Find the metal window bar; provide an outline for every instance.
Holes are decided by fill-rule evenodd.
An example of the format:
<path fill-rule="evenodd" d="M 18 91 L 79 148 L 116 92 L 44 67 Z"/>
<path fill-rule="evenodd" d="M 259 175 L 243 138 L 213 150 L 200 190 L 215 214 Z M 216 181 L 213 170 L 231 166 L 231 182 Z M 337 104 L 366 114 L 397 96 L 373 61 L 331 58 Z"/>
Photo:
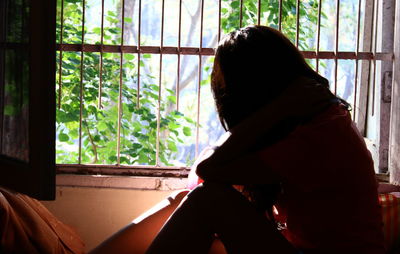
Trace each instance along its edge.
<path fill-rule="evenodd" d="M 336 0 L 336 14 L 335 33 L 335 49 L 334 68 L 334 93 L 336 96 L 337 92 L 337 87 L 338 79 L 337 81 L 338 71 L 338 58 L 337 58 L 339 43 L 339 30 L 340 6 L 340 0 Z"/>
<path fill-rule="evenodd" d="M 98 102 L 98 106 L 101 110 L 102 106 L 102 92 L 103 74 L 103 54 L 104 36 L 104 0 L 102 0 L 101 13 L 101 29 L 100 34 L 101 32 L 100 45 L 100 55 L 99 74 L 99 87 Z"/>
<path fill-rule="evenodd" d="M 316 61 L 316 72 L 319 72 L 319 58 L 320 46 L 321 28 L 321 22 L 322 4 L 322 0 L 319 0 L 318 7 L 318 11 L 317 28 L 317 36 L 316 56 L 317 54 Z"/>
<path fill-rule="evenodd" d="M 185 47 L 179 47 L 181 48 L 170 46 L 165 46 L 161 49 L 156 46 L 141 46 L 140 49 L 136 46 L 129 46 L 125 45 L 122 47 L 118 45 L 103 45 L 103 53 L 131 53 L 136 54 L 140 52 L 142 54 L 155 54 L 190 55 L 215 56 L 215 48 Z M 349 51 L 339 51 L 336 53 L 333 51 L 319 51 L 318 53 L 314 51 L 300 51 L 306 59 L 334 59 L 336 56 L 338 59 L 349 60 L 366 60 L 389 61 L 393 61 L 393 53 L 389 52 L 376 52 L 376 56 L 373 52 L 363 52 Z M 64 44 L 60 45 L 56 45 L 56 49 L 58 50 L 74 52 L 100 52 L 100 45 L 88 44 L 83 45 L 77 44 Z"/>
<path fill-rule="evenodd" d="M 156 166 L 161 166 L 159 165 L 160 141 L 160 133 L 161 105 L 161 101 L 162 81 L 162 74 L 163 58 L 163 54 L 161 53 L 159 57 L 159 83 L 158 98 L 157 119 L 157 123 L 156 144 Z M 160 49 L 162 50 L 164 43 L 164 18 L 165 4 L 165 0 L 162 0 L 162 4 L 161 31 L 161 45 Z"/>
<path fill-rule="evenodd" d="M 355 62 L 355 71 L 354 88 L 353 115 L 352 113 L 353 118 L 353 122 L 356 118 L 356 114 L 358 114 L 358 110 L 356 106 L 357 104 L 357 93 L 358 85 L 359 63 L 359 59 L 356 59 Z M 361 6 L 362 0 L 359 0 L 358 3 L 357 23 L 356 48 L 356 55 L 357 57 L 360 52 L 360 40 L 361 20 Z"/>
<path fill-rule="evenodd" d="M 121 141 L 121 131 L 122 111 L 122 99 L 123 79 L 123 63 L 124 57 L 123 59 L 124 52 L 121 50 L 120 57 L 120 66 L 119 85 L 118 106 L 118 117 L 117 138 L 117 165 L 120 165 Z M 120 44 L 121 48 L 122 49 L 124 44 L 124 37 L 125 9 L 125 2 L 126 1 L 122 0 L 121 29 L 121 39 Z"/>
<path fill-rule="evenodd" d="M 140 55 L 141 47 L 141 26 L 142 8 L 142 0 L 139 0 L 138 20 L 138 28 L 137 53 L 136 51 L 137 55 L 137 107 L 140 107 L 140 69 L 141 53 Z"/>
<path fill-rule="evenodd" d="M 179 106 L 180 98 L 180 78 L 181 78 L 180 74 L 181 56 L 180 51 L 181 53 L 181 42 L 182 30 L 181 32 L 182 26 L 182 0 L 180 0 L 179 3 L 179 7 L 178 26 L 178 35 L 177 62 L 177 72 L 176 77 L 177 75 L 176 92 L 176 110 L 179 111 Z"/>
<path fill-rule="evenodd" d="M 198 67 L 198 76 L 197 97 L 197 109 L 196 130 L 196 136 L 195 153 L 196 157 L 197 157 L 199 153 L 198 148 L 199 140 L 200 110 L 200 99 L 201 91 L 202 71 L 202 56 L 203 55 L 199 54 Z M 203 46 L 203 29 L 204 9 L 204 0 L 200 0 L 201 2 L 200 24 L 200 53 Z M 242 13 L 242 8 L 243 0 L 241 2 L 241 11 Z"/>
<path fill-rule="evenodd" d="M 63 51 L 61 49 L 59 52 L 59 75 L 58 79 L 59 83 L 58 104 L 58 108 L 61 109 L 62 88 L 62 63 L 63 63 L 62 59 L 63 55 Z M 61 14 L 60 21 L 61 25 L 60 30 L 60 38 L 59 40 L 60 44 L 63 44 L 63 37 L 64 19 L 64 0 L 61 0 Z"/>
<path fill-rule="evenodd" d="M 282 14 L 283 6 L 283 0 L 279 0 L 279 22 L 278 27 L 279 31 L 282 31 L 282 16 L 283 12 Z"/>
<path fill-rule="evenodd" d="M 218 3 L 218 41 L 220 41 L 221 37 L 221 12 L 222 0 L 219 0 Z"/>
<path fill-rule="evenodd" d="M 300 26 L 299 28 L 300 24 L 300 0 L 297 0 L 296 5 L 296 35 L 295 44 L 297 48 L 299 45 L 299 40 Z"/>
<path fill-rule="evenodd" d="M 197 55 L 199 64 L 197 74 L 198 79 L 197 92 L 196 154 L 198 154 L 199 132 L 199 124 L 201 108 L 201 100 L 200 93 L 202 77 L 202 56 L 211 56 L 215 55 L 215 49 L 203 47 L 204 0 L 201 0 L 200 25 L 200 47 L 181 47 L 182 27 L 182 0 L 179 3 L 178 47 L 170 46 L 164 47 L 164 22 L 165 0 L 162 1 L 162 10 L 161 41 L 160 46 L 141 46 L 142 0 L 139 0 L 137 45 L 124 45 L 124 26 L 125 4 L 122 0 L 122 33 L 120 45 L 104 45 L 104 0 L 101 0 L 102 7 L 101 18 L 101 45 L 85 44 L 85 0 L 82 0 L 82 40 L 80 44 L 69 44 L 63 42 L 63 32 L 60 35 L 60 43 L 56 46 L 60 57 L 59 78 L 59 101 L 62 95 L 62 53 L 66 51 L 81 52 L 80 67 L 80 95 L 79 130 L 79 153 L 78 164 L 81 164 L 82 148 L 82 127 L 84 86 L 83 82 L 84 64 L 84 52 L 100 52 L 99 108 L 101 107 L 102 71 L 103 53 L 120 53 L 120 72 L 118 108 L 118 162 L 116 166 L 120 167 L 120 142 L 122 106 L 123 72 L 123 61 L 125 53 L 137 54 L 137 106 L 140 106 L 140 82 L 141 54 L 160 54 L 159 87 L 157 122 L 156 166 L 159 166 L 160 118 L 160 113 L 163 55 L 168 54 L 177 55 L 176 103 L 177 110 L 179 110 L 179 97 L 181 73 L 181 55 Z M 316 70 L 319 71 L 319 60 L 324 59 L 333 59 L 335 63 L 334 84 L 336 93 L 337 87 L 338 63 L 339 59 L 355 60 L 354 93 L 354 111 L 353 118 L 356 119 L 355 113 L 359 114 L 357 106 L 357 94 L 360 88 L 359 83 L 359 60 L 366 60 L 374 65 L 374 72 L 369 71 L 373 83 L 373 90 L 375 89 L 376 61 L 393 61 L 393 54 L 389 52 L 377 52 L 376 42 L 378 38 L 377 28 L 379 0 L 375 0 L 372 7 L 371 34 L 369 51 L 360 51 L 361 33 L 362 0 L 358 0 L 356 47 L 354 52 L 339 51 L 339 44 L 340 0 L 336 0 L 335 47 L 334 51 L 321 51 L 321 24 L 322 0 L 318 1 L 318 19 L 317 24 L 316 51 L 301 51 L 306 59 L 316 59 Z M 296 44 L 299 45 L 300 23 L 300 0 L 297 0 L 296 15 Z M 282 31 L 283 19 L 283 0 L 279 0 L 278 18 L 278 29 Z M 222 0 L 218 0 L 218 40 L 221 36 L 221 12 Z M 257 22 L 261 24 L 261 0 L 258 0 Z M 242 0 L 240 0 L 240 25 L 242 25 L 244 6 Z M 63 29 L 63 12 L 61 11 L 61 32 Z"/>
<path fill-rule="evenodd" d="M 83 92 L 84 90 L 83 85 L 83 81 L 84 63 L 83 65 L 84 59 L 84 49 L 85 29 L 85 7 L 86 3 L 85 0 L 82 0 L 82 29 L 81 44 L 82 48 L 81 48 L 80 69 L 80 99 L 79 97 L 80 102 L 79 123 L 79 149 L 78 160 L 78 164 L 81 164 L 82 160 L 82 133 L 83 103 Z"/>
<path fill-rule="evenodd" d="M 240 0 L 240 8 L 239 23 L 239 27 L 241 28 L 243 24 L 243 0 Z"/>

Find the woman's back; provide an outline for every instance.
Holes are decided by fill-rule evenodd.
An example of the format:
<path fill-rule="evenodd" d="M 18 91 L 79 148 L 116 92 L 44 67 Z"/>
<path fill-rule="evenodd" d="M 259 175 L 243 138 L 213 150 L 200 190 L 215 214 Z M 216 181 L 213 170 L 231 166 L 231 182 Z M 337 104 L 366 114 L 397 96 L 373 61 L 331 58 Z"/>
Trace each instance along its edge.
<path fill-rule="evenodd" d="M 377 185 L 371 157 L 362 138 L 351 119 L 347 110 L 341 105 L 334 105 L 308 123 L 300 126 L 288 136 L 275 144 L 264 149 L 259 153 L 267 168 L 283 178 L 282 191 L 278 199 L 276 220 L 285 227 L 283 233 L 294 246 L 300 249 L 310 250 L 306 253 L 332 253 L 347 253 L 374 254 L 383 253 L 383 238 L 381 218 L 377 195 Z"/>

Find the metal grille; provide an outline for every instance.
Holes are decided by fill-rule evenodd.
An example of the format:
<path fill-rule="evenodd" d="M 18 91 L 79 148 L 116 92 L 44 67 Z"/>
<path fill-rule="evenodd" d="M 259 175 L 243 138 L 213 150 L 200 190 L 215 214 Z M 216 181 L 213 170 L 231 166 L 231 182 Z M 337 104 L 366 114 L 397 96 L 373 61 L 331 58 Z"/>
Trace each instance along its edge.
<path fill-rule="evenodd" d="M 78 126 L 77 138 L 73 141 L 69 140 L 70 147 L 78 148 L 75 161 L 67 163 L 60 161 L 58 167 L 61 172 L 75 170 L 77 164 L 106 164 L 96 160 L 98 155 L 94 154 L 95 160 L 89 162 L 82 150 L 85 142 L 89 144 L 97 142 L 98 136 L 92 136 L 88 121 L 88 108 L 95 106 L 86 104 L 85 98 L 96 94 L 96 111 L 102 110 L 107 102 L 103 95 L 111 92 L 109 79 L 110 73 L 105 73 L 107 63 L 118 63 L 119 67 L 113 69 L 118 77 L 118 93 L 116 101 L 108 102 L 109 108 L 114 102 L 118 113 L 113 125 L 106 128 L 115 129 L 115 135 L 108 138 L 110 142 L 115 142 L 115 156 L 113 166 L 86 165 L 86 172 L 96 173 L 117 172 L 116 168 L 122 169 L 127 174 L 150 174 L 148 169 L 169 169 L 171 175 L 182 175 L 178 171 L 187 167 L 202 147 L 201 141 L 204 137 L 202 121 L 203 107 L 211 102 L 203 99 L 212 58 L 215 52 L 216 43 L 226 31 L 252 24 L 270 25 L 285 33 L 301 51 L 310 64 L 319 72 L 330 80 L 332 91 L 348 100 L 353 106 L 352 116 L 361 131 L 365 132 L 366 116 L 370 114 L 374 115 L 375 93 L 380 77 L 377 69 L 382 62 L 391 62 L 393 57 L 392 52 L 380 52 L 379 39 L 380 31 L 378 27 L 383 0 L 353 0 L 349 1 L 331 0 L 310 1 L 306 0 L 238 0 L 234 1 L 210 0 L 160 0 L 156 1 L 136 0 L 121 0 L 114 6 L 108 0 L 58 0 L 58 39 L 57 43 L 58 59 L 57 98 L 59 115 L 69 115 Z M 124 114 L 130 103 L 139 111 L 151 104 L 143 101 L 149 77 L 154 75 L 152 87 L 156 93 L 154 104 L 150 110 L 156 119 L 152 127 L 155 132 L 155 158 L 145 163 L 127 163 L 122 138 L 126 121 Z M 161 160 L 161 152 L 165 154 L 165 141 L 167 132 L 164 128 L 167 112 L 184 112 L 186 92 L 182 87 L 188 83 L 197 86 L 192 90 L 196 93 L 194 107 L 193 126 L 187 127 L 193 131 L 181 143 L 192 142 L 193 154 L 186 164 L 169 165 Z M 75 25 L 66 14 L 67 8 L 76 10 L 75 15 L 80 16 L 80 34 L 73 36 L 65 31 Z M 72 95 L 65 93 L 65 85 L 71 86 L 73 82 L 79 82 L 79 98 L 75 101 L 63 102 L 63 97 Z M 85 72 L 93 72 L 94 68 L 98 74 L 95 88 L 85 80 Z M 79 80 L 72 81 L 67 78 L 71 73 L 68 69 L 79 68 Z M 71 116 L 70 106 L 64 107 L 68 104 L 79 104 L 79 116 Z M 135 64 L 132 82 L 126 80 L 129 72 L 125 66 Z M 162 110 L 167 92 L 171 102 L 168 110 Z M 66 142 L 65 130 L 58 133 L 58 143 Z M 136 94 L 127 100 L 126 88 L 134 89 Z M 80 55 L 70 59 L 65 57 L 68 52 Z M 58 124 L 58 128 L 65 128 L 72 121 Z M 149 66 L 159 66 L 149 75 Z M 192 81 L 188 81 L 188 72 L 194 73 Z M 85 59 L 99 59 L 86 65 Z M 95 34 L 89 30 L 97 31 L 96 39 L 91 38 Z M 164 81 L 167 75 L 173 82 Z M 171 30 L 175 30 L 175 39 L 172 35 Z M 189 71 L 187 65 L 195 66 Z M 149 29 L 158 30 L 149 34 Z M 94 24 L 101 29 L 91 28 Z M 149 24 L 149 20 L 154 20 L 153 24 Z M 108 10 L 114 8 L 116 13 Z M 72 168 L 66 164 L 74 164 Z"/>

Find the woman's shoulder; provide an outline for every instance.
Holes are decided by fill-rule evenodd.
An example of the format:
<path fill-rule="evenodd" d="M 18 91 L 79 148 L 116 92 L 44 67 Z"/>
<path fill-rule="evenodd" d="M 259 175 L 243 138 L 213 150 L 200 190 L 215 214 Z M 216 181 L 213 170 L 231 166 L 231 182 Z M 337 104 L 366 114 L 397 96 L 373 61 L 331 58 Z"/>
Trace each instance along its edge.
<path fill-rule="evenodd" d="M 350 113 L 346 106 L 343 104 L 338 102 L 331 105 L 325 110 L 319 114 L 317 115 L 307 123 L 303 125 L 300 125 L 300 128 L 308 129 L 317 128 L 321 126 L 327 125 L 338 124 L 343 124 L 347 126 L 352 122 Z"/>

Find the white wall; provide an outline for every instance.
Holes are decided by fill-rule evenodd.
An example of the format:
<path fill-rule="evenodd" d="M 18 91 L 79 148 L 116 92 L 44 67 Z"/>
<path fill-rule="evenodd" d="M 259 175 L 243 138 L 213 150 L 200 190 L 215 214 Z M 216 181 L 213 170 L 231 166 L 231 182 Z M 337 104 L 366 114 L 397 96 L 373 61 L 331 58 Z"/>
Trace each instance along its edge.
<path fill-rule="evenodd" d="M 116 231 L 127 224 L 142 213 L 160 201 L 165 197 L 171 193 L 171 191 L 148 190 L 135 190 L 123 189 L 101 188 L 75 187 L 57 187 L 56 192 L 56 201 L 41 201 L 53 214 L 63 222 L 73 227 L 85 242 L 87 251 L 92 249 L 109 236 Z"/>

